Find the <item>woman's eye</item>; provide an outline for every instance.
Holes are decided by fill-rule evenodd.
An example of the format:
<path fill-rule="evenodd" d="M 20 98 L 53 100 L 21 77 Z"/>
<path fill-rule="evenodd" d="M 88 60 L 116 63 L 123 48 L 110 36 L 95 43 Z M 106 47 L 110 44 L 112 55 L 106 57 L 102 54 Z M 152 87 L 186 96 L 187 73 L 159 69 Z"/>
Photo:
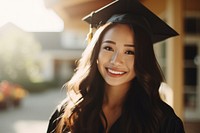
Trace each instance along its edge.
<path fill-rule="evenodd" d="M 104 49 L 108 51 L 113 51 L 113 49 L 111 47 L 107 46 L 105 46 Z"/>
<path fill-rule="evenodd" d="M 136 54 L 135 53 L 134 51 L 126 51 L 125 54 L 132 55 Z"/>

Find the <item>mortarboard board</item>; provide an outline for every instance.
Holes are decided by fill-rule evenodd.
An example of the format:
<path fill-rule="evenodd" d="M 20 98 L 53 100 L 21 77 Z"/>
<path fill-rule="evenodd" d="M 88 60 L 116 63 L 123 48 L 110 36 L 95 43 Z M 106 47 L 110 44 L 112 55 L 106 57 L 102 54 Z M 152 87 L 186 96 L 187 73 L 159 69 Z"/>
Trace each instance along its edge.
<path fill-rule="evenodd" d="M 171 37 L 178 35 L 178 33 L 168 25 L 161 19 L 142 4 L 137 0 L 116 0 L 112 2 L 86 16 L 81 20 L 85 21 L 91 25 L 91 28 L 98 28 L 99 26 L 108 22 L 118 23 L 135 24 L 143 28 L 149 32 L 152 38 L 153 43 L 159 42 Z"/>

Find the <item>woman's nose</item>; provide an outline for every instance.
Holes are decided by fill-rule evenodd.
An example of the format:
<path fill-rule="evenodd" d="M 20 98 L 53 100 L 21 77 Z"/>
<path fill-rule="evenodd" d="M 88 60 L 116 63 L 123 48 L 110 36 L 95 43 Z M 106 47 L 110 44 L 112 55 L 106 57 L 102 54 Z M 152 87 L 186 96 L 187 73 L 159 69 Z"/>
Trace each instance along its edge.
<path fill-rule="evenodd" d="M 112 64 L 116 64 L 117 65 L 122 63 L 122 54 L 121 56 L 119 52 L 114 52 L 110 61 Z"/>

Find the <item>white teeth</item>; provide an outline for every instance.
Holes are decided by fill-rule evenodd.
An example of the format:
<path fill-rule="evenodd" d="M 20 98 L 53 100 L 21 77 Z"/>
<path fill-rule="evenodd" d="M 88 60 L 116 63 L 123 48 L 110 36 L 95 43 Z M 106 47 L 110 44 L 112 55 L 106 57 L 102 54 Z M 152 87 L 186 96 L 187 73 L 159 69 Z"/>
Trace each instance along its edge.
<path fill-rule="evenodd" d="M 113 74 L 120 74 L 120 75 L 125 73 L 125 72 L 113 71 L 115 70 L 108 69 L 108 73 L 109 72 Z"/>

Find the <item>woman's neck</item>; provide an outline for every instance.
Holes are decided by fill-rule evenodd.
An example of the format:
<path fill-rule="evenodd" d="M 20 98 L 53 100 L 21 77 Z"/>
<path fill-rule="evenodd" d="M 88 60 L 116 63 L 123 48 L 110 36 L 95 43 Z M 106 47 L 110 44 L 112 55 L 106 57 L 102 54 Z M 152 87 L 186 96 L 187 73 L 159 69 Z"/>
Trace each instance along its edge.
<path fill-rule="evenodd" d="M 117 108 L 122 107 L 123 104 L 126 97 L 126 95 L 129 89 L 130 85 L 125 85 L 115 86 L 111 86 L 107 84 L 105 86 L 104 104 L 104 106 L 107 106 L 111 108 Z"/>
<path fill-rule="evenodd" d="M 129 85 L 111 86 L 107 84 L 106 83 L 105 87 L 104 104 L 103 102 L 102 110 L 106 118 L 106 122 L 104 119 L 101 114 L 102 123 L 106 129 L 106 133 L 107 132 L 109 131 L 111 127 L 116 121 L 120 116 L 122 111 L 124 101 L 126 97 L 127 92 L 129 88 Z"/>

